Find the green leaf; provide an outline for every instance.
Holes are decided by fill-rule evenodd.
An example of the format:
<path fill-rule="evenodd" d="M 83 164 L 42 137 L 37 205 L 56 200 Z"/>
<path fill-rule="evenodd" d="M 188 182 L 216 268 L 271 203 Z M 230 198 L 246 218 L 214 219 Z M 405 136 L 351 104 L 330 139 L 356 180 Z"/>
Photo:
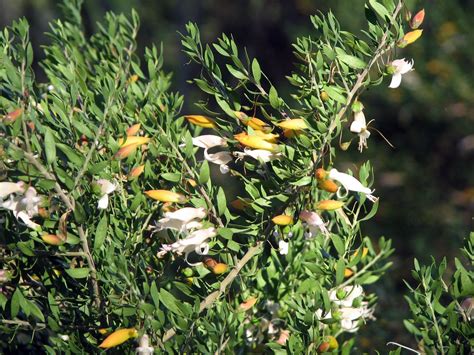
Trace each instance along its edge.
<path fill-rule="evenodd" d="M 45 318 L 43 314 L 40 309 L 34 302 L 28 301 L 28 305 L 30 309 L 31 314 L 43 322 L 45 321 Z"/>
<path fill-rule="evenodd" d="M 343 260 L 342 258 L 338 260 L 336 264 L 336 284 L 338 285 L 343 282 L 344 277 L 345 265 L 344 258 Z"/>
<path fill-rule="evenodd" d="M 226 202 L 226 198 L 224 190 L 223 191 L 222 187 L 219 187 L 218 193 L 217 196 L 217 208 L 219 215 L 223 215 L 225 212 L 227 208 Z"/>
<path fill-rule="evenodd" d="M 336 234 L 332 234 L 331 238 L 332 242 L 338 253 L 338 255 L 343 255 L 345 251 L 345 248 L 344 243 L 341 238 L 337 235 Z"/>
<path fill-rule="evenodd" d="M 357 57 L 351 55 L 343 54 L 338 54 L 337 57 L 340 61 L 352 68 L 355 69 L 363 69 L 366 67 L 366 63 L 364 61 Z"/>
<path fill-rule="evenodd" d="M 73 278 L 80 279 L 85 278 L 89 275 L 90 269 L 88 268 L 70 268 L 72 269 L 67 269 L 65 270 L 67 274 Z"/>
<path fill-rule="evenodd" d="M 104 215 L 99 222 L 96 229 L 94 241 L 94 250 L 97 251 L 100 249 L 103 244 L 104 241 L 107 234 L 108 226 L 108 220 L 107 215 Z"/>
<path fill-rule="evenodd" d="M 254 58 L 252 62 L 252 73 L 255 80 L 257 84 L 260 84 L 261 76 L 261 69 L 257 59 Z"/>
<path fill-rule="evenodd" d="M 206 184 L 209 179 L 210 175 L 210 170 L 209 165 L 207 160 L 206 160 L 202 163 L 199 175 L 199 180 L 200 184 Z"/>
<path fill-rule="evenodd" d="M 178 315 L 183 315 L 180 309 L 177 305 L 176 303 L 177 301 L 173 295 L 164 289 L 160 289 L 159 294 L 161 303 L 169 310 L 174 313 Z"/>
<path fill-rule="evenodd" d="M 46 158 L 49 165 L 53 164 L 55 162 L 56 158 L 56 152 L 55 139 L 51 129 L 47 128 L 46 128 L 44 141 L 45 147 Z"/>
<path fill-rule="evenodd" d="M 273 108 L 278 109 L 280 105 L 279 102 L 278 94 L 276 88 L 273 86 L 271 86 L 269 93 L 269 100 L 270 104 Z"/>
<path fill-rule="evenodd" d="M 16 317 L 19 311 L 20 307 L 20 302 L 22 301 L 23 297 L 23 296 L 19 288 L 16 288 L 16 289 L 11 299 L 10 309 L 11 317 L 14 318 Z"/>
<path fill-rule="evenodd" d="M 306 176 L 302 178 L 295 182 L 292 182 L 291 185 L 298 186 L 305 186 L 311 183 L 312 179 L 312 177 L 310 176 Z"/>
<path fill-rule="evenodd" d="M 383 18 L 390 18 L 390 14 L 386 8 L 381 4 L 375 0 L 369 0 L 369 3 L 376 13 Z"/>
<path fill-rule="evenodd" d="M 168 181 L 175 182 L 179 182 L 181 179 L 181 174 L 177 173 L 163 173 L 165 174 L 161 174 L 161 177 L 166 180 Z"/>

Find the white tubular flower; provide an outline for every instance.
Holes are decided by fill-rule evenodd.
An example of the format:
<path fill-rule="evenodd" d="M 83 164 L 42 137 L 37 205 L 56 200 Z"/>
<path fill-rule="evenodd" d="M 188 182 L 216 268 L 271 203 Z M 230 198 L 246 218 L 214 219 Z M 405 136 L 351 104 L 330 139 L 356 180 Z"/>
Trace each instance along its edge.
<path fill-rule="evenodd" d="M 226 140 L 220 136 L 212 135 L 204 135 L 193 138 L 192 137 L 193 145 L 204 149 L 204 158 L 208 161 L 212 163 L 220 166 L 220 170 L 223 175 L 229 172 L 229 167 L 226 165 L 233 160 L 232 156 L 229 152 L 225 151 L 221 151 L 216 153 L 209 153 L 208 149 L 219 146 L 226 146 L 227 144 Z"/>
<path fill-rule="evenodd" d="M 109 199 L 108 195 L 115 191 L 117 187 L 117 186 L 108 180 L 104 179 L 99 179 L 97 182 L 100 188 L 100 191 L 102 195 L 98 202 L 98 208 L 101 209 L 105 209 L 107 208 L 109 203 Z"/>
<path fill-rule="evenodd" d="M 249 156 L 256 160 L 257 160 L 262 163 L 267 163 L 281 157 L 281 153 L 274 153 L 267 150 L 255 149 L 253 149 L 245 148 L 243 154 L 244 155 Z"/>
<path fill-rule="evenodd" d="M 355 112 L 354 115 L 354 120 L 351 125 L 350 127 L 350 131 L 354 133 L 357 133 L 359 137 L 359 143 L 358 148 L 361 153 L 363 149 L 363 148 L 367 148 L 367 140 L 370 136 L 370 132 L 367 128 L 366 119 L 364 114 L 362 110 L 361 111 Z"/>
<path fill-rule="evenodd" d="M 406 61 L 404 58 L 402 59 L 393 60 L 389 67 L 389 71 L 392 75 L 391 84 L 390 82 L 389 88 L 397 88 L 401 85 L 402 76 L 412 70 L 414 63 L 414 61 Z"/>
<path fill-rule="evenodd" d="M 163 218 L 158 221 L 159 224 L 158 227 L 159 230 L 166 229 L 172 229 L 177 230 L 181 232 L 195 228 L 201 228 L 202 224 L 198 221 L 203 219 L 207 214 L 205 208 L 200 208 L 186 207 L 173 212 L 166 212 Z"/>
<path fill-rule="evenodd" d="M 139 347 L 136 348 L 136 354 L 141 355 L 152 355 L 154 352 L 154 348 L 149 345 L 149 338 L 147 334 L 143 334 L 139 341 Z"/>
<path fill-rule="evenodd" d="M 289 251 L 289 243 L 285 241 L 281 240 L 279 242 L 279 251 L 280 255 L 287 255 Z"/>
<path fill-rule="evenodd" d="M 330 234 L 326 226 L 326 225 L 320 216 L 316 212 L 310 211 L 305 210 L 300 213 L 299 217 L 302 221 L 306 223 L 310 232 L 312 236 L 315 236 L 319 231 L 325 235 L 327 238 Z"/>
<path fill-rule="evenodd" d="M 214 237 L 217 233 L 215 227 L 211 227 L 206 229 L 197 230 L 188 235 L 185 239 L 179 240 L 172 244 L 166 244 L 162 245 L 161 251 L 157 255 L 162 256 L 168 252 L 172 252 L 180 255 L 185 254 L 185 259 L 188 264 L 192 266 L 198 265 L 200 263 L 191 263 L 187 260 L 188 256 L 191 252 L 195 252 L 199 255 L 206 255 L 209 251 L 209 246 L 207 242 L 210 238 Z"/>
<path fill-rule="evenodd" d="M 342 173 L 335 169 L 331 169 L 329 173 L 329 178 L 333 180 L 337 181 L 348 191 L 364 193 L 369 200 L 375 202 L 379 199 L 372 195 L 373 191 L 369 188 L 362 185 L 361 182 L 354 177 L 348 174 Z"/>
<path fill-rule="evenodd" d="M 191 139 L 194 145 L 203 149 L 212 148 L 218 146 L 226 146 L 227 144 L 226 140 L 223 138 L 219 136 L 215 135 L 202 135 Z"/>
<path fill-rule="evenodd" d="M 39 225 L 30 220 L 31 218 L 38 214 L 38 208 L 42 198 L 37 195 L 37 191 L 32 187 L 29 187 L 25 190 L 24 182 L 13 183 L 9 182 L 0 183 L 0 207 L 12 211 L 16 219 L 22 221 L 28 228 L 36 229 L 40 227 Z M 10 199 L 4 201 L 3 198 L 7 197 L 10 196 Z M 12 194 L 18 194 L 15 196 Z"/>

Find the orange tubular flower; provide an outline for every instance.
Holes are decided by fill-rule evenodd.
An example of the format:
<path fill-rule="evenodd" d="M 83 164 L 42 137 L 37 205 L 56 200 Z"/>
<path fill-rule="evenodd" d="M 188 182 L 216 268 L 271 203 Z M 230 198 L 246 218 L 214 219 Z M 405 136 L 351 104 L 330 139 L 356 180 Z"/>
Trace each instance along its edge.
<path fill-rule="evenodd" d="M 138 336 L 138 332 L 136 329 L 132 328 L 123 328 L 125 329 L 121 329 L 117 330 L 108 336 L 99 346 L 100 348 L 104 348 L 105 349 L 114 347 L 119 345 L 123 343 L 132 338 L 136 338 Z"/>
<path fill-rule="evenodd" d="M 244 132 L 233 136 L 240 144 L 241 142 L 241 144 L 250 148 L 267 150 L 273 152 L 277 152 L 279 148 L 278 149 L 278 145 L 269 142 L 263 138 L 256 135 L 248 135 L 248 134 Z"/>
<path fill-rule="evenodd" d="M 155 200 L 162 202 L 166 202 L 185 203 L 186 201 L 186 197 L 181 194 L 177 193 L 167 190 L 162 190 L 158 189 L 160 190 L 151 190 L 145 191 L 145 194 L 149 197 Z"/>
<path fill-rule="evenodd" d="M 278 123 L 278 126 L 284 129 L 299 130 L 307 129 L 308 127 L 306 123 L 303 119 L 288 119 Z"/>
<path fill-rule="evenodd" d="M 200 115 L 187 115 L 185 116 L 184 116 L 188 121 L 189 122 L 195 125 L 205 128 L 216 128 L 216 125 L 213 119 Z"/>
<path fill-rule="evenodd" d="M 57 235 L 51 234 L 45 234 L 41 236 L 41 237 L 44 242 L 48 244 L 58 246 L 63 244 L 64 243 L 64 239 Z"/>
<path fill-rule="evenodd" d="M 411 31 L 405 34 L 403 38 L 398 42 L 398 46 L 401 48 L 403 48 L 410 44 L 415 42 L 422 34 L 423 30 L 417 29 L 418 30 Z"/>
<path fill-rule="evenodd" d="M 420 11 L 414 16 L 413 17 L 410 22 L 410 26 L 412 29 L 416 29 L 423 23 L 425 15 L 425 10 L 423 9 Z"/>
<path fill-rule="evenodd" d="M 256 117 L 250 117 L 246 114 L 244 112 L 234 111 L 234 113 L 239 120 L 245 125 L 251 127 L 252 129 L 267 132 L 271 130 L 270 126 L 267 123 Z"/>
<path fill-rule="evenodd" d="M 131 144 L 120 148 L 114 156 L 115 159 L 120 160 L 124 159 L 131 155 L 134 151 L 135 153 L 136 148 L 140 146 L 140 144 L 136 143 L 135 144 Z"/>
<path fill-rule="evenodd" d="M 143 172 L 145 167 L 145 165 L 142 165 L 135 167 L 131 170 L 129 174 L 129 178 L 136 178 L 140 176 Z"/>
<path fill-rule="evenodd" d="M 10 124 L 16 121 L 17 118 L 20 117 L 23 112 L 23 108 L 19 108 L 15 110 L 8 113 L 4 116 L 3 120 L 5 124 Z"/>
<path fill-rule="evenodd" d="M 256 304 L 257 300 L 257 298 L 255 297 L 249 297 L 249 298 L 244 301 L 244 302 L 239 305 L 241 306 L 239 306 L 242 311 L 246 311 L 250 309 Z"/>
<path fill-rule="evenodd" d="M 288 215 L 279 215 L 272 218 L 272 222 L 276 225 L 285 226 L 291 224 L 293 224 L 293 217 Z"/>
<path fill-rule="evenodd" d="M 141 127 L 141 126 L 140 122 L 129 127 L 126 132 L 127 134 L 127 136 L 135 136 L 139 131 Z"/>
<path fill-rule="evenodd" d="M 316 204 L 316 209 L 321 210 L 325 210 L 330 211 L 335 210 L 342 207 L 344 204 L 344 202 L 333 200 L 322 200 Z"/>

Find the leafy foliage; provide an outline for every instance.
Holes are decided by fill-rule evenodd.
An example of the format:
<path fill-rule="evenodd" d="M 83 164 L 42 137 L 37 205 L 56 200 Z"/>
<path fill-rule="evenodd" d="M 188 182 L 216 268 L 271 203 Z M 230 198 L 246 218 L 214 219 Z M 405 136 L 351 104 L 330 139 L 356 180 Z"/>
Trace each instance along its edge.
<path fill-rule="evenodd" d="M 445 257 L 439 265 L 433 261 L 429 266 L 421 265 L 415 258 L 413 276 L 419 284 L 414 287 L 409 285 L 410 295 L 406 297 L 413 318 L 404 321 L 406 329 L 417 338 L 420 350 L 427 353 L 456 354 L 473 352 L 473 309 L 474 279 L 473 275 L 474 255 L 474 233 L 471 233 L 462 250 L 464 258 L 464 262 L 457 258 L 454 261 L 455 270 L 451 275 L 447 274 L 447 262 Z"/>
<path fill-rule="evenodd" d="M 51 43 L 43 48 L 47 58 L 41 62 L 48 83 L 38 83 L 31 68 L 33 59 L 26 20 L 19 20 L 1 33 L 0 81 L 1 87 L 0 109 L 6 112 L 0 124 L 2 167 L 2 242 L 1 345 L 10 351 L 26 350 L 91 352 L 114 346 L 131 352 L 135 335 L 165 352 L 213 352 L 229 348 L 239 352 L 258 349 L 299 353 L 305 350 L 349 352 L 355 342 L 352 335 L 371 316 L 377 297 L 363 292 L 362 286 L 376 282 L 390 265 L 385 259 L 392 253 L 391 241 L 381 238 L 375 242 L 362 234 L 360 223 L 373 217 L 379 205 L 371 194 L 372 170 L 368 162 L 349 174 L 339 173 L 341 186 L 331 179 L 337 148 L 333 141 L 347 132 L 347 124 L 363 90 L 384 80 L 384 59 L 404 34 L 400 14 L 402 3 L 370 1 L 366 8 L 369 25 L 363 39 L 342 30 L 333 14 L 313 16 L 314 36 L 299 38 L 293 48 L 299 63 L 288 79 L 296 88 L 290 99 L 282 98 L 256 59 L 239 50 L 232 37 L 224 35 L 211 45 L 202 44 L 198 27 L 190 22 L 182 39 L 185 53 L 202 68 L 201 76 L 192 81 L 210 97 L 197 105 L 206 115 L 179 115 L 184 97 L 170 90 L 171 75 L 162 70 L 163 60 L 157 47 L 146 48 L 141 62 L 135 48 L 139 17 L 107 14 L 98 32 L 88 39 L 83 33 L 78 0 L 64 3 L 65 19 L 51 24 Z M 171 227 L 174 213 L 183 213 L 190 219 L 178 226 Z M 207 147 L 209 135 L 200 135 L 203 127 L 213 129 L 213 140 L 221 142 Z M 220 186 L 215 165 L 230 176 Z M 278 215 L 290 217 L 285 224 L 275 222 Z M 314 172 L 328 175 L 335 189 L 323 183 L 329 179 Z M 218 146 L 226 149 L 214 154 L 207 150 Z M 205 148 L 203 161 L 197 147 Z"/>

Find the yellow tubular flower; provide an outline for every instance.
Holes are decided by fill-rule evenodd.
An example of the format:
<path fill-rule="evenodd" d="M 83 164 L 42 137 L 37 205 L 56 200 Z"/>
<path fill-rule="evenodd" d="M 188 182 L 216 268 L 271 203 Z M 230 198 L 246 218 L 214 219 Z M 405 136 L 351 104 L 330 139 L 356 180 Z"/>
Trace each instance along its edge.
<path fill-rule="evenodd" d="M 119 149 L 115 155 L 114 158 L 118 160 L 122 160 L 122 159 L 126 158 L 132 154 L 140 144 L 138 143 L 133 144 L 127 145 Z"/>
<path fill-rule="evenodd" d="M 250 148 L 267 150 L 272 152 L 276 152 L 279 150 L 278 145 L 269 142 L 261 137 L 260 137 L 256 135 L 248 135 L 248 134 L 244 132 L 233 136 L 240 144 L 241 142 L 241 144 Z"/>
<path fill-rule="evenodd" d="M 158 189 L 160 190 L 151 190 L 145 191 L 145 194 L 149 197 L 155 200 L 162 202 L 169 202 L 182 203 L 186 202 L 186 197 L 181 194 L 177 193 L 167 190 L 162 190 Z"/>
<path fill-rule="evenodd" d="M 271 129 L 269 125 L 267 123 L 256 117 L 250 117 L 243 112 L 238 111 L 234 111 L 234 113 L 239 120 L 245 125 L 251 127 L 252 129 L 267 132 Z"/>
<path fill-rule="evenodd" d="M 123 343 L 132 338 L 137 338 L 138 334 L 137 330 L 133 328 L 123 328 L 125 329 L 121 329 L 117 330 L 109 335 L 99 346 L 101 348 L 105 348 L 105 349 L 114 347 L 119 345 Z"/>
<path fill-rule="evenodd" d="M 284 129 L 299 130 L 307 129 L 308 127 L 306 123 L 303 119 L 287 119 L 289 120 L 280 121 L 282 122 L 278 123 L 278 126 Z"/>
<path fill-rule="evenodd" d="M 285 226 L 291 224 L 293 224 L 293 217 L 288 215 L 279 215 L 272 218 L 272 222 L 276 225 Z"/>
<path fill-rule="evenodd" d="M 321 210 L 325 210 L 330 211 L 335 210 L 342 207 L 344 204 L 344 202 L 333 200 L 322 200 L 316 204 L 316 209 Z"/>
<path fill-rule="evenodd" d="M 258 130 L 254 132 L 254 136 L 255 135 L 261 138 L 270 143 L 276 143 L 279 136 L 276 134 L 267 133 Z"/>
<path fill-rule="evenodd" d="M 150 140 L 150 138 L 148 137 L 135 136 L 131 135 L 133 136 L 127 136 L 125 140 L 123 138 L 119 139 L 119 143 L 121 148 L 131 145 L 136 145 L 134 144 L 140 145 L 148 143 Z"/>
<path fill-rule="evenodd" d="M 204 128 L 216 128 L 216 124 L 215 123 L 212 119 L 205 116 L 199 115 L 188 115 L 184 116 L 190 123 Z"/>

